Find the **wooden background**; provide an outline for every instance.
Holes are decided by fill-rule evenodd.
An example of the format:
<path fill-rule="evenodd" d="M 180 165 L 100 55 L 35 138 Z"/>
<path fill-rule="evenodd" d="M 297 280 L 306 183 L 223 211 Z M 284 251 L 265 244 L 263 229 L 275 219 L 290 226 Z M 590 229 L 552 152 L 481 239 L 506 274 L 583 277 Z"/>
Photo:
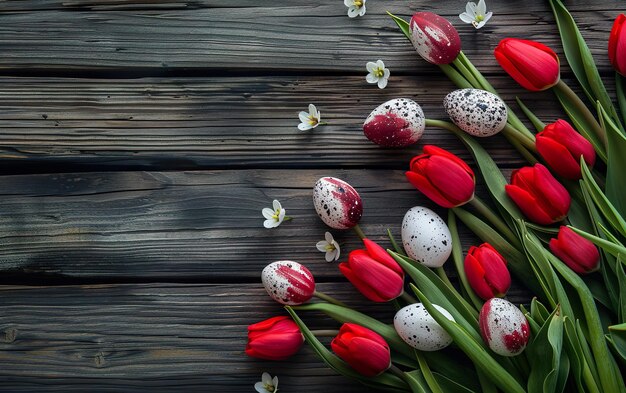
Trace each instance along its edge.
<path fill-rule="evenodd" d="M 397 233 L 405 210 L 416 205 L 434 206 L 405 181 L 403 172 L 424 143 L 436 144 L 470 159 L 458 141 L 444 131 L 428 128 L 420 144 L 406 149 L 382 149 L 363 137 L 361 123 L 375 106 L 394 97 L 409 97 L 421 104 L 428 118 L 444 118 L 441 99 L 455 87 L 435 67 L 422 61 L 385 13 L 390 11 L 407 19 L 413 12 L 427 10 L 446 16 L 460 31 L 465 52 L 510 102 L 519 94 L 545 122 L 561 116 L 551 93 L 525 93 L 499 69 L 491 53 L 501 38 L 509 36 L 538 40 L 554 48 L 561 57 L 563 78 L 571 81 L 548 2 L 540 0 L 487 2 L 495 17 L 479 32 L 457 19 L 466 1 L 368 1 L 366 16 L 350 20 L 342 0 L 198 0 L 189 2 L 125 0 L 36 0 L 0 2 L 0 321 L 0 390 L 13 392 L 148 391 L 250 392 L 264 370 L 279 376 L 282 392 L 359 392 L 365 389 L 325 368 L 306 346 L 289 362 L 261 361 L 245 357 L 246 326 L 285 311 L 266 296 L 260 282 L 260 270 L 273 260 L 292 259 L 309 266 L 321 289 L 360 309 L 390 321 L 390 307 L 368 303 L 314 247 L 327 229 L 318 219 L 311 204 L 311 187 L 319 177 L 329 175 L 345 179 L 360 191 L 365 208 L 362 226 L 368 236 L 385 244 L 386 227 Z M 626 9 L 623 0 L 566 1 L 588 41 L 603 76 L 610 80 L 611 71 L 606 55 L 607 38 L 614 18 Z M 483 141 L 506 173 L 524 163 L 501 136 Z M 263 229 L 261 211 L 277 198 L 295 219 L 274 230 Z M 382 59 L 392 72 L 387 89 L 365 83 L 365 62 Z M 314 102 L 329 125 L 305 132 L 297 131 L 297 113 Z M 343 245 L 343 254 L 359 246 L 355 234 L 331 231 Z M 313 326 L 337 326 L 319 315 L 302 315 Z M 528 298 L 516 288 L 508 297 L 519 303 Z M 465 232 L 464 247 L 474 240 Z"/>

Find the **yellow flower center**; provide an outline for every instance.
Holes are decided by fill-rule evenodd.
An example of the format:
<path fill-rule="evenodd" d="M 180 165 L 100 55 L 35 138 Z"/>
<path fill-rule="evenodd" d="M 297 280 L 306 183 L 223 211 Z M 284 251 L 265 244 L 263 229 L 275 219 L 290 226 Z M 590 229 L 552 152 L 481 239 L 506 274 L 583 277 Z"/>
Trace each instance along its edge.
<path fill-rule="evenodd" d="M 329 252 L 327 251 L 332 251 L 336 249 L 336 248 L 333 244 L 329 244 L 325 246 L 326 251 Z"/>
<path fill-rule="evenodd" d="M 309 121 L 309 124 L 313 126 L 317 124 L 318 124 L 318 119 L 313 116 L 309 115 L 308 117 Z"/>
<path fill-rule="evenodd" d="M 280 212 L 280 210 L 276 210 L 274 214 L 273 216 L 272 214 L 272 218 L 277 221 L 279 220 Z"/>
<path fill-rule="evenodd" d="M 275 387 L 271 384 L 265 384 L 264 387 L 267 391 L 272 392 L 276 391 L 275 390 Z"/>
<path fill-rule="evenodd" d="M 374 71 L 374 75 L 380 78 L 384 76 L 384 70 L 381 68 L 376 68 Z"/>
<path fill-rule="evenodd" d="M 485 17 L 483 16 L 485 15 L 480 15 L 480 14 L 476 16 L 475 19 L 478 23 L 479 22 L 483 21 Z"/>
<path fill-rule="evenodd" d="M 362 7 L 363 5 L 363 1 L 359 0 L 354 0 L 354 5 L 357 7 Z"/>

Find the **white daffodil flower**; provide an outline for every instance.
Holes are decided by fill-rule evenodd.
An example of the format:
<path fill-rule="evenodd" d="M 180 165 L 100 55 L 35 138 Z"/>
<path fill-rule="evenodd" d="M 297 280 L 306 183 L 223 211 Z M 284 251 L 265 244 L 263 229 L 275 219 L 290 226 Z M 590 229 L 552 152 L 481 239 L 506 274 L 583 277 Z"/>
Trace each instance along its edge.
<path fill-rule="evenodd" d="M 265 371 L 262 375 L 262 381 L 256 382 L 254 386 L 256 391 L 259 393 L 274 393 L 278 392 L 278 378 L 276 375 L 273 379 L 270 374 Z"/>
<path fill-rule="evenodd" d="M 338 260 L 340 256 L 340 247 L 338 243 L 334 239 L 330 232 L 325 232 L 325 240 L 317 242 L 316 247 L 320 252 L 324 252 L 326 261 L 329 262 Z"/>
<path fill-rule="evenodd" d="M 298 126 L 298 129 L 302 131 L 312 129 L 323 123 L 321 123 L 321 114 L 313 104 L 309 104 L 309 112 L 301 111 L 299 114 L 299 118 L 301 122 Z"/>
<path fill-rule="evenodd" d="M 265 228 L 273 228 L 277 227 L 285 220 L 286 216 L 285 217 L 286 211 L 282 207 L 280 202 L 277 200 L 273 200 L 273 209 L 269 208 L 262 208 L 262 214 L 266 219 L 263 224 Z"/>
<path fill-rule="evenodd" d="M 344 0 L 344 5 L 349 8 L 348 9 L 348 15 L 351 19 L 357 16 L 361 16 L 365 15 L 366 11 L 366 7 L 365 6 L 366 0 Z"/>
<path fill-rule="evenodd" d="M 484 0 L 480 0 L 477 5 L 473 2 L 468 2 L 466 6 L 466 12 L 459 15 L 461 20 L 466 23 L 471 23 L 477 30 L 484 26 L 491 17 L 493 12 L 486 12 L 486 5 Z"/>
<path fill-rule="evenodd" d="M 383 89 L 387 86 L 388 80 L 390 73 L 389 69 L 385 68 L 384 62 L 382 60 L 378 60 L 376 63 L 372 62 L 367 62 L 366 67 L 367 71 L 369 72 L 366 77 L 366 81 L 371 84 L 373 83 L 377 83 L 379 88 Z"/>

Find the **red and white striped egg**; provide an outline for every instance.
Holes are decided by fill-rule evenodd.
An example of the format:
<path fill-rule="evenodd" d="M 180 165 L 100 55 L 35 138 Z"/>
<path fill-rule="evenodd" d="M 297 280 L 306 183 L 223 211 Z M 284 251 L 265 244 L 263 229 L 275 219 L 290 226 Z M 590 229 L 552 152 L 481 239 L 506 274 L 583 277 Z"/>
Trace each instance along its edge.
<path fill-rule="evenodd" d="M 270 296 L 276 301 L 285 305 L 298 305 L 307 302 L 313 295 L 315 291 L 315 283 L 314 278 L 310 271 L 304 266 L 297 262 L 285 260 L 273 262 L 265 267 L 262 272 L 262 282 L 265 289 Z"/>
<path fill-rule="evenodd" d="M 423 134 L 425 127 L 425 119 L 424 114 L 420 106 L 415 102 L 407 98 L 395 98 L 380 105 L 371 112 L 365 121 L 363 128 L 364 133 L 367 138 L 378 145 L 386 147 L 405 147 L 413 144 L 417 142 Z"/>
<path fill-rule="evenodd" d="M 525 349 L 530 337 L 530 328 L 528 322 L 521 310 L 512 303 L 502 298 L 493 298 L 485 302 L 480 312 L 479 323 L 482 337 L 492 351 L 503 356 L 514 356 L 519 354 Z"/>
<path fill-rule="evenodd" d="M 313 202 L 316 212 L 325 224 L 334 229 L 342 230 L 351 228 L 358 224 L 361 218 L 363 211 L 363 207 L 361 198 L 357 191 L 346 182 L 340 179 L 331 177 L 323 177 L 316 182 L 313 192 Z"/>

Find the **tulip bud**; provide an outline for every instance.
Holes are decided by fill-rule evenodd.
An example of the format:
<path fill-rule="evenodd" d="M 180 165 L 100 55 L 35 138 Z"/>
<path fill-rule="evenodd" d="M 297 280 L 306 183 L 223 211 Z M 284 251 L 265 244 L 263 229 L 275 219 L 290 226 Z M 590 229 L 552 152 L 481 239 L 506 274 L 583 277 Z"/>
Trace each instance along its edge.
<path fill-rule="evenodd" d="M 461 44 L 460 37 L 456 29 L 444 18 L 436 14 L 429 12 L 416 12 L 411 19 L 409 28 L 410 28 L 411 41 L 419 55 L 427 61 L 434 64 L 448 64 L 455 60 L 461 50 Z"/>
<path fill-rule="evenodd" d="M 323 177 L 316 182 L 313 192 L 313 203 L 317 213 L 324 223 L 334 229 L 348 229 L 357 225 L 361 218 L 363 211 L 363 207 L 360 195 L 352 186 L 343 180 L 331 177 Z"/>
<path fill-rule="evenodd" d="M 284 360 L 295 354 L 299 350 L 303 343 L 304 339 L 297 325 L 293 320 L 286 316 L 277 316 L 248 326 L 248 341 L 245 352 L 249 356 L 269 360 Z"/>
<path fill-rule="evenodd" d="M 530 328 L 528 322 L 521 310 L 507 300 L 499 298 L 493 298 L 484 303 L 479 315 L 479 327 L 483 338 L 491 350 L 500 355 L 505 356 L 514 356 L 520 354 L 525 348 L 530 338 Z"/>
<path fill-rule="evenodd" d="M 551 239 L 549 245 L 552 252 L 575 272 L 581 274 L 586 274 L 595 271 L 599 268 L 600 256 L 596 246 L 590 241 L 584 238 L 566 226 L 561 226 L 558 233 L 557 238 Z"/>
<path fill-rule="evenodd" d="M 590 167 L 594 165 L 596 156 L 594 149 L 591 143 L 581 135 L 573 129 L 569 123 L 560 119 L 554 123 L 548 124 L 536 137 L 536 144 L 537 150 L 543 159 L 547 162 L 551 169 L 559 175 L 567 179 L 575 180 L 581 178 L 580 157 L 582 156 L 584 160 Z"/>
<path fill-rule="evenodd" d="M 309 300 L 313 295 L 315 291 L 315 284 L 314 277 L 306 267 L 296 262 L 290 261 L 278 261 L 270 264 L 265 267 L 262 272 L 262 281 L 265 289 L 270 296 L 276 301 L 285 305 L 299 305 Z"/>
<path fill-rule="evenodd" d="M 555 52 L 548 47 L 540 43 L 534 41 L 511 38 L 504 38 L 498 45 L 494 51 L 496 59 L 502 68 L 517 82 L 526 89 L 532 91 L 539 91 L 547 89 L 555 85 L 559 81 L 560 77 L 559 60 Z"/>
<path fill-rule="evenodd" d="M 511 178 L 511 184 L 505 186 L 505 190 L 508 196 L 513 200 L 528 219 L 535 223 L 543 225 L 548 225 L 561 220 L 566 217 L 570 206 L 571 200 L 570 196 L 565 187 L 558 182 L 551 174 L 546 167 L 540 164 L 536 164 L 532 167 L 525 167 L 513 171 Z"/>
<path fill-rule="evenodd" d="M 383 338 L 375 332 L 362 326 L 350 323 L 345 323 L 342 326 L 338 335 L 332 340 L 331 345 L 332 350 L 343 360 L 359 373 L 365 376 L 375 376 L 381 374 L 391 366 L 390 350 L 389 346 Z"/>
<path fill-rule="evenodd" d="M 349 253 L 348 262 L 343 262 L 338 266 L 341 272 L 362 294 L 370 300 L 377 302 L 385 302 L 393 299 L 399 296 L 403 291 L 404 279 L 404 275 L 403 271 L 396 261 L 380 246 L 374 242 L 368 239 L 363 239 L 366 249 L 355 250 Z"/>
<path fill-rule="evenodd" d="M 409 182 L 438 205 L 448 208 L 459 206 L 465 204 L 473 198 L 475 187 L 475 177 L 471 168 L 461 159 L 455 155 L 443 149 L 430 145 L 426 145 L 423 150 L 423 154 L 412 158 L 409 171 L 405 173 Z"/>
<path fill-rule="evenodd" d="M 623 76 L 626 76 L 626 15 L 620 14 L 615 20 L 610 34 L 608 48 L 608 53 L 610 61 L 615 70 Z"/>
<path fill-rule="evenodd" d="M 471 246 L 465 259 L 464 268 L 469 283 L 478 296 L 485 300 L 495 297 L 500 297 L 504 296 L 510 287 L 511 281 L 509 272 L 506 266 L 506 261 L 489 243 L 484 243 L 478 247 Z"/>

